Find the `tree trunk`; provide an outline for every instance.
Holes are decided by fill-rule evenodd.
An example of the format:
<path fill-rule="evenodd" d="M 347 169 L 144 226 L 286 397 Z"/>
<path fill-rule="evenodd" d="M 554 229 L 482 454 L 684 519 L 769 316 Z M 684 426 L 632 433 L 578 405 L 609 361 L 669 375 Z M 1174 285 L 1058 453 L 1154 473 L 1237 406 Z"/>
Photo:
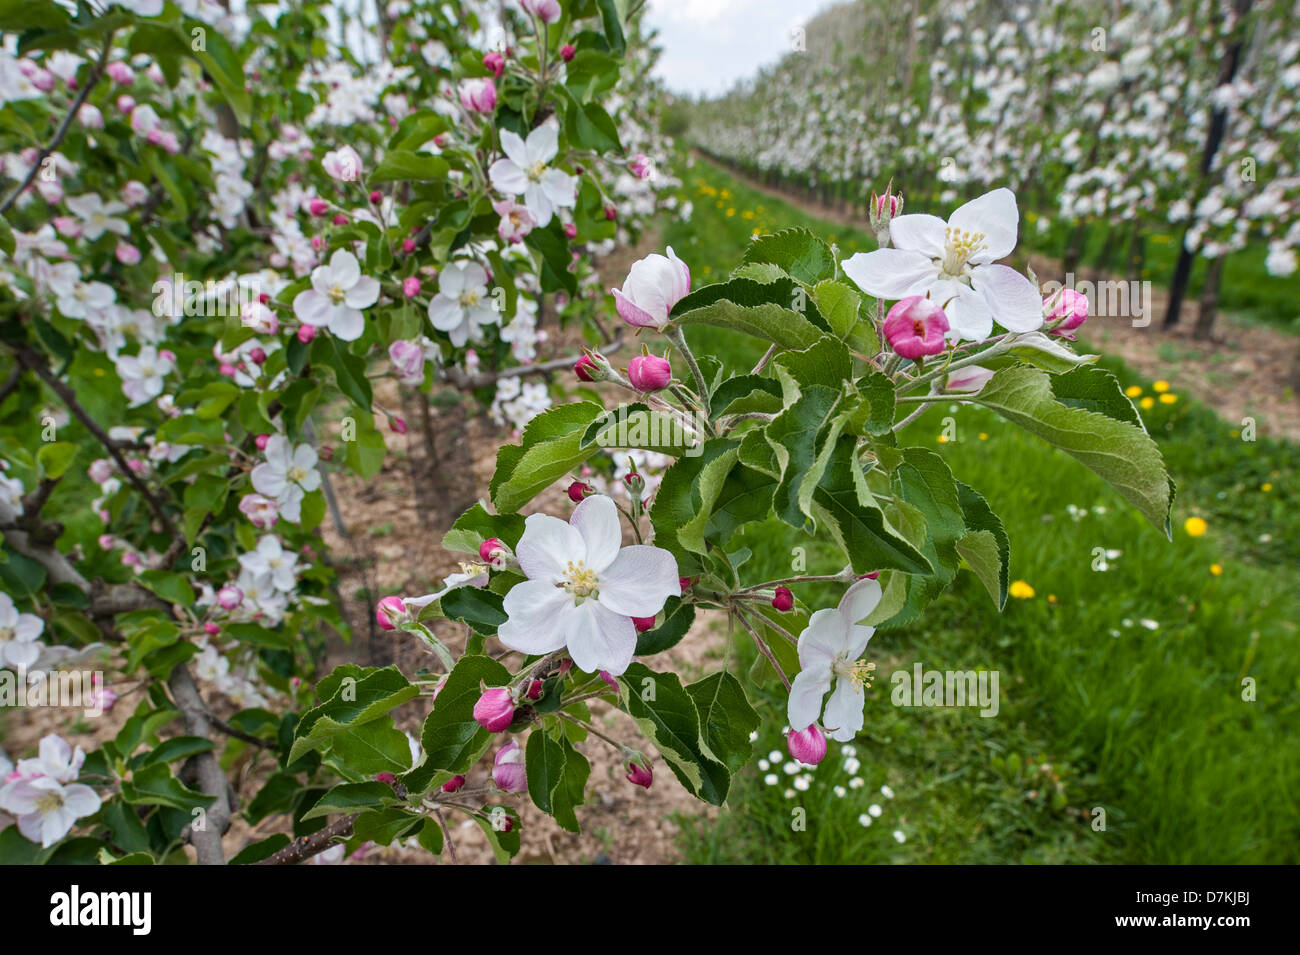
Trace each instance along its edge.
<path fill-rule="evenodd" d="M 1224 266 L 1224 256 L 1220 255 L 1211 261 L 1208 267 L 1200 302 L 1199 312 L 1194 330 L 1194 338 L 1201 340 L 1210 339 L 1217 312 L 1221 279 Z"/>

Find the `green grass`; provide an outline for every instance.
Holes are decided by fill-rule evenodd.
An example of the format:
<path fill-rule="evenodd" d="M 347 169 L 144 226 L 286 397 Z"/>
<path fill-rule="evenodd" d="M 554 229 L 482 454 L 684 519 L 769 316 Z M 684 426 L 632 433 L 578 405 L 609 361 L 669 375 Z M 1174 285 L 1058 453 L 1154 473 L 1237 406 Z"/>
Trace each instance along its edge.
<path fill-rule="evenodd" d="M 1244 442 L 1234 426 L 1182 396 L 1142 411 L 1179 485 L 1171 543 L 1087 469 L 986 411 L 956 404 L 935 407 L 909 427 L 904 440 L 934 448 L 948 460 L 957 476 L 981 491 L 1004 521 L 1012 542 L 1012 578 L 1028 582 L 1036 593 L 998 613 L 977 581 L 965 571 L 914 627 L 877 633 L 868 652 L 880 669 L 869 697 L 866 728 L 853 745 L 861 787 L 851 789 L 838 743 L 802 790 L 780 765 L 761 768 L 756 759 L 783 747 L 784 694 L 766 685 L 757 704 L 765 718 L 754 766 L 738 777 L 728 808 L 712 823 L 683 819 L 682 852 L 690 862 L 1070 862 L 1197 863 L 1294 862 L 1300 857 L 1300 760 L 1293 731 L 1300 717 L 1300 596 L 1295 568 L 1300 558 L 1300 522 L 1295 475 L 1300 472 L 1300 449 L 1277 441 Z M 812 227 L 846 252 L 872 245 L 862 234 L 818 222 L 701 162 L 682 175 L 695 215 L 667 224 L 665 239 L 692 267 L 697 286 L 720 279 L 738 261 L 752 228 Z M 974 709 L 902 708 L 890 703 L 890 674 L 916 661 L 931 669 L 996 669 L 1000 675 L 1002 711 L 984 719 Z M 841 565 L 831 547 L 774 521 L 745 535 L 754 555 L 743 573 L 754 581 L 788 575 L 793 546 L 807 547 L 809 573 L 834 572 Z M 764 349 L 758 342 L 709 327 L 691 330 L 694 347 L 745 371 Z M 797 593 L 811 607 L 831 605 L 839 596 L 834 588 L 809 584 Z M 1126 384 L 1152 388 L 1115 360 L 1104 360 Z M 1209 532 L 1194 539 L 1183 528 L 1193 514 L 1207 520 Z M 956 441 L 937 441 L 947 416 L 956 424 Z M 1095 548 L 1112 552 L 1105 571 L 1093 570 Z M 868 827 L 858 821 L 873 803 L 883 811 Z M 1106 831 L 1091 826 L 1096 808 L 1105 809 Z M 1245 677 L 1254 681 L 1255 701 L 1243 700 Z M 802 831 L 794 827 L 796 809 L 807 810 Z M 753 652 L 737 642 L 743 663 Z"/>

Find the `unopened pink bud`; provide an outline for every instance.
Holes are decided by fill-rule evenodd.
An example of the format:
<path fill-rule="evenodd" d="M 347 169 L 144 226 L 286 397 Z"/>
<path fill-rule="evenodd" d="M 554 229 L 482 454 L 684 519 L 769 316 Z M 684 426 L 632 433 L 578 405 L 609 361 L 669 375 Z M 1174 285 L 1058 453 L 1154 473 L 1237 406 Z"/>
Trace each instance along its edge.
<path fill-rule="evenodd" d="M 402 241 L 402 251 L 408 255 L 415 251 L 416 245 L 413 239 L 407 238 Z"/>
<path fill-rule="evenodd" d="M 574 481 L 569 486 L 567 490 L 568 496 L 572 502 L 577 503 L 581 502 L 584 498 L 596 492 L 596 490 L 592 485 L 579 481 Z"/>
<path fill-rule="evenodd" d="M 400 596 L 391 595 L 381 598 L 378 602 L 375 613 L 376 621 L 381 629 L 390 631 L 396 629 L 410 618 L 409 610 Z"/>
<path fill-rule="evenodd" d="M 133 266 L 137 264 L 141 261 L 141 254 L 139 249 L 130 243 L 122 242 L 115 247 L 115 258 L 122 264 L 128 266 Z"/>
<path fill-rule="evenodd" d="M 268 445 L 271 435 L 263 433 L 264 434 L 258 434 L 255 438 L 255 444 L 259 451 L 264 451 Z"/>
<path fill-rule="evenodd" d="M 812 724 L 802 731 L 791 731 L 787 737 L 787 747 L 792 758 L 799 762 L 809 765 L 815 765 L 821 762 L 827 754 L 827 740 L 825 736 L 816 724 Z"/>
<path fill-rule="evenodd" d="M 913 295 L 898 301 L 889 311 L 883 325 L 885 336 L 893 350 L 902 357 L 915 360 L 924 356 L 938 354 L 947 348 L 945 336 L 950 326 L 944 310 L 935 302 L 922 296 Z"/>
<path fill-rule="evenodd" d="M 383 196 L 379 190 L 374 190 L 369 193 L 369 201 L 373 204 L 377 205 L 381 203 Z"/>
<path fill-rule="evenodd" d="M 116 107 L 120 114 L 124 115 L 128 115 L 134 110 L 136 103 L 133 97 L 127 94 L 122 94 L 117 97 L 115 103 Z"/>
<path fill-rule="evenodd" d="M 220 628 L 217 624 L 210 622 L 205 623 L 203 628 L 205 633 L 210 636 L 215 636 L 220 633 Z"/>
<path fill-rule="evenodd" d="M 442 791 L 449 793 L 453 793 L 459 790 L 466 782 L 466 777 L 463 775 L 456 775 L 442 785 Z"/>
<path fill-rule="evenodd" d="M 304 344 L 308 344 L 316 337 L 317 331 L 317 327 L 307 324 L 299 325 L 297 332 L 298 341 Z"/>
<path fill-rule="evenodd" d="M 648 763 L 644 762 L 644 756 L 630 761 L 626 764 L 628 771 L 626 777 L 628 781 L 634 785 L 647 789 L 651 788 L 653 781 L 653 773 Z"/>
<path fill-rule="evenodd" d="M 482 560 L 490 564 L 494 564 L 510 555 L 510 549 L 499 538 L 488 538 L 481 543 L 479 549 L 479 555 Z"/>
<path fill-rule="evenodd" d="M 524 752 L 516 740 L 512 740 L 499 750 L 494 760 L 492 776 L 494 784 L 503 792 L 520 793 L 527 791 L 527 783 L 524 759 Z"/>
<path fill-rule="evenodd" d="M 535 701 L 541 698 L 543 694 L 543 681 L 534 678 L 530 683 L 525 695 L 528 700 Z"/>
<path fill-rule="evenodd" d="M 403 417 L 397 416 L 391 416 L 388 420 L 389 426 L 392 431 L 399 434 L 407 434 L 407 425 Z"/>
<path fill-rule="evenodd" d="M 105 72 L 113 82 L 123 86 L 127 86 L 132 84 L 134 80 L 134 72 L 129 65 L 121 61 L 114 61 L 105 67 Z"/>
<path fill-rule="evenodd" d="M 493 76 L 498 78 L 503 74 L 505 67 L 505 58 L 501 53 L 493 51 L 486 54 L 483 58 L 483 66 L 492 72 Z"/>
<path fill-rule="evenodd" d="M 421 288 L 421 282 L 419 278 L 415 276 L 409 276 L 403 280 L 403 291 L 406 297 L 412 298 L 420 294 Z"/>
<path fill-rule="evenodd" d="M 327 212 L 329 207 L 327 202 L 320 198 L 312 198 L 308 204 L 308 211 L 310 215 L 317 217 L 323 216 Z"/>
<path fill-rule="evenodd" d="M 563 230 L 566 236 L 570 239 L 576 238 L 577 234 L 577 229 L 575 223 L 564 223 Z"/>
<path fill-rule="evenodd" d="M 260 347 L 255 347 L 248 352 L 249 359 L 255 364 L 261 366 L 267 359 L 267 355 L 264 349 Z"/>
<path fill-rule="evenodd" d="M 628 366 L 628 378 L 634 388 L 645 393 L 660 390 L 668 386 L 672 377 L 671 363 L 661 357 L 653 355 L 641 355 L 631 359 Z"/>
<path fill-rule="evenodd" d="M 772 606 L 781 613 L 787 612 L 794 606 L 794 599 L 791 591 L 786 586 L 779 586 L 775 588 Z"/>
<path fill-rule="evenodd" d="M 656 617 L 651 616 L 647 617 L 632 617 L 631 619 L 637 632 L 646 632 L 655 628 L 656 622 Z"/>
<path fill-rule="evenodd" d="M 573 60 L 573 59 L 576 54 L 576 48 L 571 44 L 565 44 L 560 51 L 563 61 L 567 63 Z"/>
<path fill-rule="evenodd" d="M 101 549 L 106 550 L 111 550 L 115 545 L 115 540 L 113 536 L 109 534 L 103 534 L 98 537 L 98 544 Z"/>
<path fill-rule="evenodd" d="M 501 732 L 508 728 L 513 721 L 515 709 L 514 702 L 509 689 L 504 687 L 486 689 L 473 707 L 473 717 L 484 728 L 493 733 Z"/>

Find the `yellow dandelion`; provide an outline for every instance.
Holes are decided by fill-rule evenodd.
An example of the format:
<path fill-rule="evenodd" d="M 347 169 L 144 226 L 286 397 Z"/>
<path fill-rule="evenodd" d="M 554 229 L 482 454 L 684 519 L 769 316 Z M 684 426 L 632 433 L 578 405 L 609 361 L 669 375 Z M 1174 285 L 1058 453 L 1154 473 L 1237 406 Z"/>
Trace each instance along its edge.
<path fill-rule="evenodd" d="M 1049 594 L 1047 598 L 1048 602 L 1052 604 L 1056 604 L 1059 600 L 1055 594 Z"/>
<path fill-rule="evenodd" d="M 1142 398 L 1139 404 L 1142 409 L 1149 410 L 1155 406 L 1155 398 L 1148 396 Z"/>
<path fill-rule="evenodd" d="M 1186 533 L 1192 537 L 1199 537 L 1205 534 L 1208 528 L 1207 522 L 1202 518 L 1198 516 L 1194 516 L 1189 518 L 1185 521 L 1184 528 Z"/>
<path fill-rule="evenodd" d="M 730 218 L 730 217 L 734 217 L 736 213 L 736 209 L 733 207 L 731 207 L 726 210 L 726 216 Z"/>
<path fill-rule="evenodd" d="M 1152 386 L 1154 391 L 1158 393 L 1168 392 L 1170 386 L 1168 382 L 1164 380 L 1155 381 Z"/>
<path fill-rule="evenodd" d="M 1143 391 L 1142 387 L 1138 385 L 1132 385 L 1126 389 L 1125 394 L 1131 398 L 1136 398 L 1142 395 Z"/>
<path fill-rule="evenodd" d="M 1212 563 L 1209 568 L 1211 575 L 1218 577 L 1222 575 L 1223 569 L 1221 565 L 1217 563 Z"/>
<path fill-rule="evenodd" d="M 1012 582 L 1009 588 L 1009 595 L 1018 599 L 1029 599 L 1035 597 L 1035 591 L 1033 587 L 1023 580 L 1017 580 Z"/>
<path fill-rule="evenodd" d="M 942 443 L 946 443 L 950 440 L 948 438 L 945 434 L 941 434 L 937 436 L 937 441 L 942 444 Z"/>
<path fill-rule="evenodd" d="M 1171 405 L 1178 401 L 1178 395 L 1171 393 L 1164 393 L 1160 395 L 1159 400 L 1162 404 Z"/>
<path fill-rule="evenodd" d="M 988 433 L 980 432 L 978 436 L 979 440 L 983 441 L 988 439 Z"/>
<path fill-rule="evenodd" d="M 1265 493 L 1271 492 L 1273 486 L 1271 482 L 1265 482 L 1260 486 L 1260 490 Z"/>

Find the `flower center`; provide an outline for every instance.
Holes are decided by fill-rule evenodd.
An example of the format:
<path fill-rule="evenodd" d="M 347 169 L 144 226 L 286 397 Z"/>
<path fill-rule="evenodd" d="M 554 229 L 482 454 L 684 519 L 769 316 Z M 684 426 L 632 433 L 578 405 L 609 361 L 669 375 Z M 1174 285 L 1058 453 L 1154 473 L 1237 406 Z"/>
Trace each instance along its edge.
<path fill-rule="evenodd" d="M 945 254 L 941 264 L 941 279 L 954 279 L 959 280 L 965 277 L 968 271 L 968 262 L 971 257 L 979 252 L 988 248 L 984 234 L 946 227 Z"/>
<path fill-rule="evenodd" d="M 540 181 L 547 168 L 544 162 L 540 161 L 535 161 L 524 170 L 528 179 L 534 182 Z"/>
<path fill-rule="evenodd" d="M 15 638 L 15 630 L 10 627 L 0 627 L 0 643 L 12 642 Z"/>
<path fill-rule="evenodd" d="M 39 796 L 35 800 L 37 812 L 42 815 L 47 815 L 61 808 L 63 804 L 62 796 L 56 792 L 48 792 L 48 791 Z"/>
<path fill-rule="evenodd" d="M 913 320 L 913 334 L 919 338 L 924 338 L 926 331 L 924 323 L 920 320 Z"/>
<path fill-rule="evenodd" d="M 870 686 L 873 672 L 876 668 L 875 662 L 857 661 L 849 661 L 841 657 L 837 657 L 832 665 L 832 671 L 841 678 L 848 679 L 856 692 L 861 693 L 865 688 Z"/>
<path fill-rule="evenodd" d="M 335 282 L 329 289 L 327 293 L 331 301 L 335 305 L 342 305 L 346 296 L 346 291 L 339 285 Z"/>
<path fill-rule="evenodd" d="M 574 602 L 579 603 L 589 597 L 594 597 L 598 596 L 599 581 L 597 572 L 587 567 L 582 560 L 567 562 L 561 581 L 557 582 L 556 586 L 564 589 L 576 598 Z"/>
<path fill-rule="evenodd" d="M 305 479 L 307 473 L 306 470 L 300 467 L 292 467 L 288 473 L 288 479 L 293 482 L 299 483 Z"/>
<path fill-rule="evenodd" d="M 459 301 L 462 307 L 467 308 L 472 308 L 478 305 L 482 297 L 479 291 L 472 289 L 464 291 L 460 296 Z"/>

